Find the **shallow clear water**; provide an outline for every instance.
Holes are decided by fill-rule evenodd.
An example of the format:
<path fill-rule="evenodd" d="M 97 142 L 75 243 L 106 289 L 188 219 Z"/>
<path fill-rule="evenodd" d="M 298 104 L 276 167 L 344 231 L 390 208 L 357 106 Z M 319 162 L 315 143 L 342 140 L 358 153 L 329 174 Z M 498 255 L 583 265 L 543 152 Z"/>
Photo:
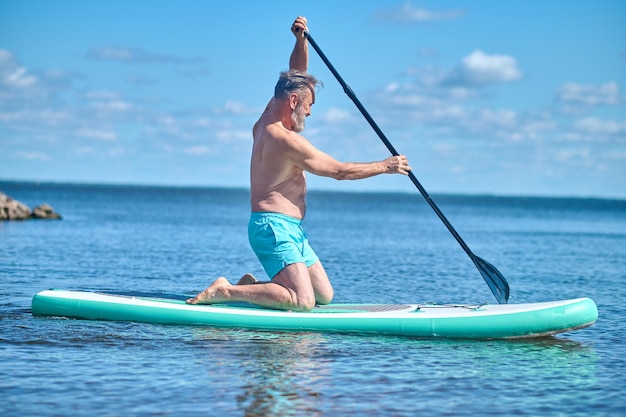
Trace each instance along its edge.
<path fill-rule="evenodd" d="M 227 416 L 300 415 L 521 415 L 526 416 L 619 415 L 626 399 L 625 347 L 626 201 L 439 196 L 433 198 L 474 252 L 498 267 L 511 284 L 511 302 L 530 302 L 590 296 L 599 305 L 599 321 L 590 328 L 545 339 L 529 341 L 460 341 L 367 336 L 264 332 L 33 317 L 30 313 L 30 297 L 45 288 L 195 293 L 221 274 L 235 279 L 244 272 L 264 275 L 247 243 L 248 193 L 244 190 L 199 189 L 0 183 L 0 190 L 32 207 L 46 201 L 65 217 L 62 221 L 0 222 L 0 415 L 180 415 L 184 413 Z M 337 302 L 496 302 L 474 266 L 419 195 L 393 194 L 348 194 L 311 192 L 305 227 L 334 284 Z"/>

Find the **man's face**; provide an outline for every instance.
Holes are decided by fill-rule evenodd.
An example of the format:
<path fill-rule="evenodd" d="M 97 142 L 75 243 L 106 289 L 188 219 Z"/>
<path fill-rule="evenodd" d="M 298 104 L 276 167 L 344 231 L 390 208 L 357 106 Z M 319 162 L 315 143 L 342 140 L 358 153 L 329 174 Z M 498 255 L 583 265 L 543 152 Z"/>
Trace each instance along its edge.
<path fill-rule="evenodd" d="M 292 126 L 292 130 L 297 133 L 302 132 L 305 127 L 305 120 L 311 113 L 311 107 L 314 103 L 314 95 L 311 90 L 307 90 L 302 94 L 300 96 L 298 102 L 296 106 L 291 115 Z"/>

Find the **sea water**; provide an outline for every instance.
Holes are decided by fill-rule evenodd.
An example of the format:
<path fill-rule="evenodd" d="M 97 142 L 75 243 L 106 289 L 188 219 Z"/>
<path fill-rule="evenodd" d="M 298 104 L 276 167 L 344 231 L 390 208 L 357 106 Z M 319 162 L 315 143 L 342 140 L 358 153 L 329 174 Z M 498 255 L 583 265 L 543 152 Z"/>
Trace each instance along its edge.
<path fill-rule="evenodd" d="M 267 332 L 33 317 L 30 311 L 31 298 L 37 291 L 52 288 L 193 295 L 222 274 L 234 280 L 246 271 L 265 277 L 247 242 L 248 191 L 235 189 L 41 184 L 3 182 L 0 190 L 32 207 L 45 202 L 62 214 L 63 221 L 0 222 L 0 416 L 121 416 L 144 415 L 269 416 L 334 416 L 349 415 L 404 416 L 428 415 L 619 416 L 626 406 L 626 289 L 626 200 L 473 196 L 433 196 L 435 200 L 473 252 L 497 266 L 511 285 L 511 303 L 524 303 L 591 296 L 599 306 L 599 320 L 590 328 L 539 340 L 491 341 L 423 339 L 378 336 Z M 304 226 L 333 283 L 337 302 L 390 303 L 496 302 L 472 263 L 419 194 L 311 192 Z"/>

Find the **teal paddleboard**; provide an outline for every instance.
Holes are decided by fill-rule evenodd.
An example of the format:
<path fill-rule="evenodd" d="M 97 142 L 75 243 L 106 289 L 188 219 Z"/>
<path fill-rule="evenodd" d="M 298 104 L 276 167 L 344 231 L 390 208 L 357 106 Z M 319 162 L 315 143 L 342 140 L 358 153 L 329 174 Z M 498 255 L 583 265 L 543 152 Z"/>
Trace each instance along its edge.
<path fill-rule="evenodd" d="M 243 304 L 190 305 L 181 300 L 164 298 L 117 295 L 83 291 L 45 290 L 35 295 L 32 300 L 32 314 L 38 316 L 58 316 L 92 320 L 108 320 L 225 328 L 240 328 L 273 331 L 299 331 L 345 333 L 362 333 L 420 337 L 468 338 L 490 339 L 541 337 L 588 327 L 594 323 L 598 316 L 597 307 L 593 300 L 586 298 L 536 303 L 491 305 L 376 304 L 334 304 L 316 307 L 310 312 L 277 311 Z"/>

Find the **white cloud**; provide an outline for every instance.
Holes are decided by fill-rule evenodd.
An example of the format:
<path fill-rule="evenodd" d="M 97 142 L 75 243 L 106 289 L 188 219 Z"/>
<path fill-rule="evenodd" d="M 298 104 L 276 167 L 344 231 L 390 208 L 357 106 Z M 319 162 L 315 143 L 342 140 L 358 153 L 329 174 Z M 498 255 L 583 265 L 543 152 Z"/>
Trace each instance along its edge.
<path fill-rule="evenodd" d="M 9 51 L 4 49 L 0 49 L 0 86 L 7 88 L 23 88 L 33 86 L 37 81 L 37 77 L 28 73 L 27 69 L 20 66 L 14 54 Z"/>
<path fill-rule="evenodd" d="M 105 112 L 126 112 L 134 108 L 133 104 L 121 98 L 119 94 L 111 91 L 93 91 L 85 94 L 85 98 L 91 102 L 90 105 L 94 109 Z"/>
<path fill-rule="evenodd" d="M 437 107 L 432 109 L 430 113 L 432 120 L 437 120 L 446 122 L 446 123 L 452 120 L 462 120 L 468 118 L 468 111 L 464 107 L 457 105 L 441 105 Z"/>
<path fill-rule="evenodd" d="M 227 100 L 224 104 L 219 107 L 215 107 L 211 111 L 213 115 L 238 116 L 261 115 L 262 109 L 251 107 L 244 103 L 238 101 L 232 100 Z"/>
<path fill-rule="evenodd" d="M 111 100 L 116 99 L 118 98 L 118 94 L 114 92 L 108 91 L 92 91 L 87 93 L 86 92 L 85 97 L 89 99 L 100 100 Z"/>
<path fill-rule="evenodd" d="M 457 85 L 474 87 L 475 86 L 479 87 L 485 85 L 495 83 L 503 83 L 515 81 L 522 77 L 522 73 L 518 66 L 517 61 L 514 57 L 503 55 L 489 55 L 480 50 L 476 50 L 469 55 L 465 57 L 457 68 L 445 77 L 443 81 L 443 85 Z"/>
<path fill-rule="evenodd" d="M 10 87 L 14 87 L 18 88 L 27 87 L 33 85 L 38 79 L 34 76 L 26 74 L 26 69 L 22 67 L 14 69 L 12 72 L 3 73 L 4 84 Z"/>
<path fill-rule="evenodd" d="M 224 142 L 230 142 L 237 141 L 235 142 L 244 141 L 252 141 L 252 134 L 251 130 L 236 130 L 232 129 L 228 129 L 215 132 L 215 135 L 218 140 Z"/>
<path fill-rule="evenodd" d="M 29 160 L 36 160 L 45 161 L 50 159 L 50 158 L 46 153 L 37 151 L 18 151 L 16 153 L 18 157 Z"/>
<path fill-rule="evenodd" d="M 320 119 L 328 123 L 344 123 L 349 121 L 353 119 L 353 118 L 350 112 L 337 108 L 331 107 L 324 113 L 319 116 Z"/>
<path fill-rule="evenodd" d="M 407 2 L 402 5 L 392 8 L 379 11 L 375 16 L 375 20 L 382 21 L 388 21 L 404 23 L 419 23 L 435 21 L 456 19 L 465 15 L 465 12 L 461 10 L 434 11 L 414 6 L 409 2 Z"/>
<path fill-rule="evenodd" d="M 0 121 L 14 126 L 21 125 L 28 125 L 31 127 L 34 125 L 53 126 L 57 126 L 66 122 L 72 119 L 72 115 L 66 112 L 46 109 L 38 110 L 29 110 L 21 109 L 21 110 L 5 112 L 0 112 Z"/>
<path fill-rule="evenodd" d="M 113 61 L 136 64 L 169 63 L 198 63 L 205 61 L 200 58 L 186 58 L 168 54 L 161 54 L 149 52 L 139 48 L 124 46 L 101 46 L 91 48 L 86 54 L 86 58 L 103 61 Z"/>
<path fill-rule="evenodd" d="M 508 55 L 495 54 L 491 55 L 479 50 L 475 50 L 460 61 L 455 67 L 448 69 L 434 66 L 416 67 L 411 68 L 404 73 L 415 81 L 408 88 L 425 97 L 420 100 L 425 104 L 434 98 L 456 101 L 473 99 L 481 96 L 484 88 L 497 84 L 514 82 L 522 78 L 523 74 L 516 59 Z M 406 92 L 407 86 L 396 83 L 389 83 L 385 89 L 385 93 L 397 93 L 402 90 Z"/>
<path fill-rule="evenodd" d="M 384 87 L 382 91 L 377 94 L 376 101 L 380 101 L 384 102 L 386 106 L 390 105 L 394 108 L 400 107 L 409 109 L 420 108 L 428 108 L 432 109 L 437 108 L 441 105 L 442 101 L 441 97 L 445 90 L 440 90 L 439 87 L 426 84 L 418 80 L 416 84 L 405 84 L 391 83 Z"/>
<path fill-rule="evenodd" d="M 534 140 L 553 132 L 559 127 L 550 113 L 533 111 L 523 112 L 505 108 L 491 108 L 484 105 L 472 106 L 469 99 L 479 97 L 473 90 L 450 86 L 425 84 L 419 79 L 413 84 L 390 83 L 376 95 L 376 101 L 379 105 L 379 114 L 384 114 L 387 120 L 393 120 L 396 127 L 400 126 L 404 129 L 416 127 L 431 128 L 430 135 L 442 137 L 446 136 L 468 138 L 478 138 L 487 142 L 495 139 L 510 141 Z"/>
<path fill-rule="evenodd" d="M 156 122 L 159 124 L 166 126 L 172 126 L 176 124 L 177 122 L 175 118 L 170 115 L 161 115 L 156 118 Z"/>
<path fill-rule="evenodd" d="M 155 79 L 139 75 L 134 75 L 126 78 L 126 80 L 129 84 L 146 86 L 147 85 L 152 85 L 156 84 L 157 81 Z"/>
<path fill-rule="evenodd" d="M 583 85 L 575 83 L 567 83 L 562 85 L 557 91 L 557 99 L 562 103 L 566 105 L 582 105 L 586 106 L 609 105 L 616 105 L 624 100 L 620 97 L 619 88 L 617 82 L 608 82 L 599 86 L 593 85 Z"/>
<path fill-rule="evenodd" d="M 196 156 L 200 156 L 204 155 L 209 154 L 211 153 L 211 149 L 207 146 L 201 145 L 202 146 L 198 146 L 188 147 L 184 149 L 183 148 L 183 153 Z"/>
<path fill-rule="evenodd" d="M 228 100 L 223 106 L 223 107 L 215 111 L 218 114 L 245 115 L 253 113 L 258 113 L 258 109 L 253 109 L 247 106 L 246 104 L 232 100 Z"/>
<path fill-rule="evenodd" d="M 588 165 L 591 163 L 591 152 L 587 149 L 577 149 L 575 150 L 561 150 L 555 153 L 554 157 L 557 161 L 562 162 L 570 162 L 574 161 L 579 164 Z"/>
<path fill-rule="evenodd" d="M 117 139 L 117 135 L 114 131 L 108 130 L 84 129 L 82 129 L 77 132 L 78 136 L 86 138 L 91 138 L 106 141 L 113 141 Z"/>
<path fill-rule="evenodd" d="M 108 112 L 126 112 L 134 108 L 133 104 L 120 98 L 117 93 L 108 91 L 93 91 L 84 95 L 88 100 L 92 101 L 90 105 L 93 108 L 99 111 Z"/>
<path fill-rule="evenodd" d="M 143 52 L 129 48 L 119 47 L 102 46 L 100 47 L 95 47 L 89 50 L 87 54 L 88 57 L 94 59 L 107 60 L 130 61 L 134 59 L 143 54 Z"/>
<path fill-rule="evenodd" d="M 578 121 L 574 125 L 576 129 L 584 133 L 596 135 L 618 135 L 626 133 L 626 122 L 617 122 L 613 120 L 603 120 L 596 118 L 588 117 L 590 118 L 585 118 Z"/>
<path fill-rule="evenodd" d="M 478 111 L 479 119 L 482 123 L 487 124 L 491 126 L 495 126 L 510 129 L 514 129 L 518 127 L 519 123 L 518 119 L 518 115 L 513 111 L 504 109 L 498 110 L 482 109 Z"/>
<path fill-rule="evenodd" d="M 95 109 L 104 111 L 119 112 L 124 112 L 130 110 L 133 106 L 131 103 L 119 100 L 114 101 L 102 102 L 93 103 L 92 105 Z"/>
<path fill-rule="evenodd" d="M 207 117 L 202 117 L 197 119 L 192 123 L 197 127 L 208 128 L 212 127 L 215 124 L 213 120 Z"/>

